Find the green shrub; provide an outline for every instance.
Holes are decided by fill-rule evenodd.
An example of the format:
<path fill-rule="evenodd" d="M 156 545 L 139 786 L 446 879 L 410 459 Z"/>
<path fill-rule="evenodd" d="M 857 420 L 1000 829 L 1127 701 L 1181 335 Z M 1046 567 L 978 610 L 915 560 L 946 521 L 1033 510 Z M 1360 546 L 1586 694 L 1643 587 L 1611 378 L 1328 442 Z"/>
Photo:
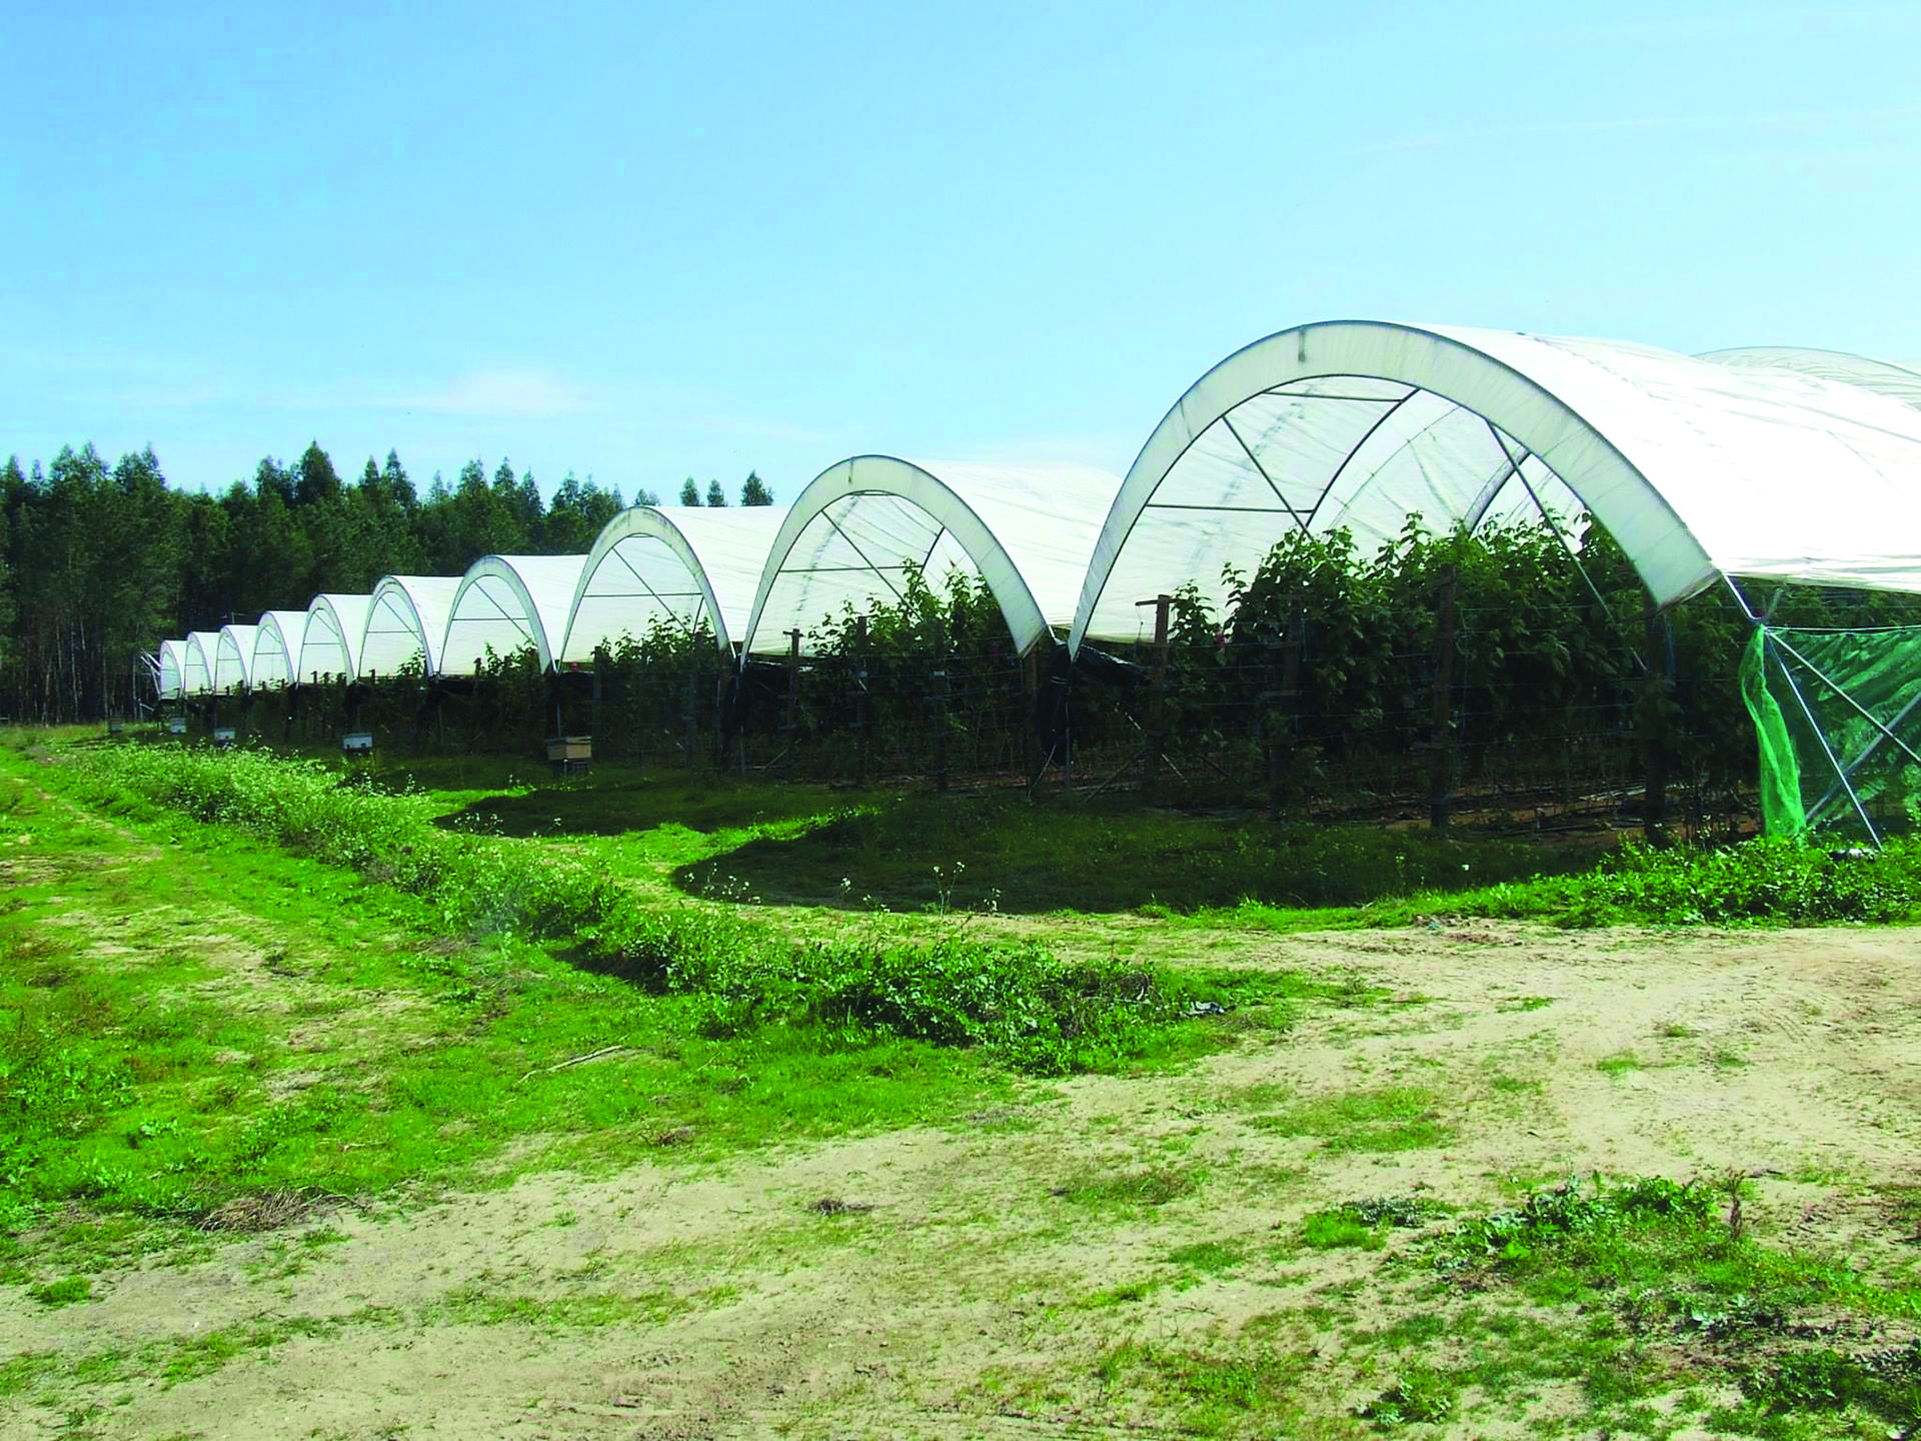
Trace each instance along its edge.
<path fill-rule="evenodd" d="M 1630 841 L 1584 876 L 1540 880 L 1524 885 L 1497 885 L 1461 900 L 1457 909 L 1478 914 L 1515 916 L 1546 915 L 1565 925 L 1586 926 L 1636 921 L 1681 925 L 1763 922 L 1798 924 L 1849 922 L 1885 923 L 1911 918 L 1921 906 L 1921 841 L 1894 837 L 1880 851 L 1866 854 L 1832 853 L 1764 839 L 1715 849 L 1657 849 Z"/>

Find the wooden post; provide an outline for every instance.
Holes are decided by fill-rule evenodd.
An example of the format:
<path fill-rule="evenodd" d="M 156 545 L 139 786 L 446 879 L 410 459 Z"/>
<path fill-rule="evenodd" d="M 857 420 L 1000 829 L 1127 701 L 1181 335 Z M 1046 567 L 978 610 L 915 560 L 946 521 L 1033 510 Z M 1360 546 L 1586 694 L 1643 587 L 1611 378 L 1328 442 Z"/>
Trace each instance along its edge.
<path fill-rule="evenodd" d="M 947 630 L 944 621 L 937 616 L 934 621 L 934 666 L 931 676 L 934 702 L 936 735 L 936 787 L 938 792 L 945 793 L 948 789 L 948 709 Z"/>
<path fill-rule="evenodd" d="M 742 699 L 742 680 L 746 659 L 743 641 L 732 642 L 731 651 L 721 680 L 720 715 L 726 715 L 730 705 L 737 721 L 740 775 L 744 778 L 748 772 L 747 735 L 745 725 L 745 709 Z M 721 744 L 727 744 L 724 735 Z"/>
<path fill-rule="evenodd" d="M 1158 788 L 1164 744 L 1165 709 L 1165 686 L 1169 662 L 1169 634 L 1172 597 L 1163 593 L 1150 601 L 1137 602 L 1137 606 L 1153 605 L 1155 609 L 1155 624 L 1152 650 L 1145 747 L 1143 754 L 1144 768 L 1143 794 L 1152 801 Z"/>
<path fill-rule="evenodd" d="M 787 737 L 787 746 L 784 759 L 785 777 L 791 780 L 799 732 L 800 662 L 801 629 L 796 628 L 786 632 L 791 644 L 787 660 L 788 690 L 784 727 Z"/>
<path fill-rule="evenodd" d="M 728 747 L 732 743 L 726 726 L 737 688 L 741 659 L 741 642 L 734 642 L 722 653 L 714 694 L 714 712 L 716 731 L 715 765 L 717 772 L 724 772 L 728 762 Z M 745 749 L 744 720 L 736 717 L 742 730 L 740 739 L 742 772 L 745 773 Z"/>
<path fill-rule="evenodd" d="M 1643 815 L 1643 835 L 1651 844 L 1666 845 L 1666 830 L 1668 755 L 1666 716 L 1667 694 L 1671 681 L 1668 671 L 1668 625 L 1665 611 L 1651 608 L 1646 618 L 1644 636 L 1645 688 L 1641 709 L 1645 779 Z"/>
<path fill-rule="evenodd" d="M 701 637 L 696 634 L 690 638 L 687 655 L 687 673 L 684 730 L 684 765 L 690 771 L 695 768 L 699 669 Z"/>
<path fill-rule="evenodd" d="M 596 749 L 596 755 L 605 755 L 609 752 L 602 748 L 603 659 L 606 654 L 602 648 L 597 647 L 592 658 L 590 726 Z"/>
<path fill-rule="evenodd" d="M 1021 661 L 1021 690 L 1024 712 L 1021 725 L 1022 749 L 1022 775 L 1032 780 L 1038 778 L 1040 764 L 1038 727 L 1040 715 L 1039 707 L 1040 679 L 1042 672 L 1041 655 L 1052 647 L 1052 634 L 1045 630 Z"/>
<path fill-rule="evenodd" d="M 1278 705 L 1270 712 L 1267 751 L 1270 819 L 1279 819 L 1283 808 L 1283 798 L 1294 749 L 1293 739 L 1300 710 L 1300 680 L 1305 645 L 1306 613 L 1302 597 L 1297 594 L 1283 642 L 1281 682 L 1277 697 Z"/>
<path fill-rule="evenodd" d="M 855 665 L 857 746 L 856 751 L 856 784 L 864 787 L 868 779 L 871 712 L 868 684 L 869 678 L 869 621 L 866 615 L 856 617 L 856 656 Z"/>
<path fill-rule="evenodd" d="M 1429 758 L 1430 826 L 1437 831 L 1448 827 L 1453 777 L 1452 675 L 1456 629 L 1456 567 L 1451 562 L 1442 569 L 1436 600 L 1436 621 Z"/>

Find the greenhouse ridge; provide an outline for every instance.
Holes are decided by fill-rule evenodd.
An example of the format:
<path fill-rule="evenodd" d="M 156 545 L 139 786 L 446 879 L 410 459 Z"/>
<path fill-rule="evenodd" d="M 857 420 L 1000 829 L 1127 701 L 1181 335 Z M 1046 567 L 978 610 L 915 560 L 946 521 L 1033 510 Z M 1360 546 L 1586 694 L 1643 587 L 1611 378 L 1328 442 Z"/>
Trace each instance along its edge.
<path fill-rule="evenodd" d="M 1345 529 L 1370 546 L 1399 532 L 1412 514 L 1439 528 L 1534 516 L 1559 529 L 1586 512 L 1614 536 L 1659 607 L 1736 577 L 1921 593 L 1921 374 L 1882 362 L 1813 349 L 1741 349 L 1690 357 L 1624 342 L 1353 321 L 1309 325 L 1267 336 L 1218 363 L 1172 405 L 1123 479 L 1084 467 L 921 462 L 869 454 L 829 465 L 783 511 L 632 508 L 610 521 L 584 556 L 483 556 L 461 576 L 387 576 L 367 595 L 316 594 L 306 607 L 163 642 L 150 661 L 163 700 L 316 680 L 388 675 L 414 664 L 428 675 L 472 675 L 483 656 L 533 649 L 543 670 L 589 662 L 597 648 L 661 622 L 711 634 L 724 655 L 786 653 L 821 616 L 899 597 L 904 574 L 961 568 L 982 577 L 1023 654 L 1063 630 L 1071 653 L 1088 641 L 1133 641 L 1153 622 L 1138 603 L 1190 583 L 1224 601 L 1224 567 L 1247 569 L 1285 535 Z"/>

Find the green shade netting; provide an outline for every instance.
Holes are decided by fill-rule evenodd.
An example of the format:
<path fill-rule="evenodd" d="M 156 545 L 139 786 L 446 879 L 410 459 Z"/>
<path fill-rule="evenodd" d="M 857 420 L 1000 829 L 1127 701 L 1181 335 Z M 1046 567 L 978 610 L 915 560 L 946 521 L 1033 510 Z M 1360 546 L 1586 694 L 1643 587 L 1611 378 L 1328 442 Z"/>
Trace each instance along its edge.
<path fill-rule="evenodd" d="M 1800 773 L 1794 746 L 1781 709 L 1767 686 L 1766 629 L 1757 626 L 1744 654 L 1740 669 L 1741 690 L 1758 738 L 1760 798 L 1764 833 L 1770 836 L 1798 836 L 1804 833 L 1807 825 L 1800 794 Z"/>
<path fill-rule="evenodd" d="M 1921 794 L 1921 626 L 1859 630 L 1756 629 L 1740 669 L 1743 694 L 1758 736 L 1763 824 L 1768 835 L 1798 838 L 1816 830 L 1870 835 L 1890 824 L 1905 825 L 1909 796 Z"/>

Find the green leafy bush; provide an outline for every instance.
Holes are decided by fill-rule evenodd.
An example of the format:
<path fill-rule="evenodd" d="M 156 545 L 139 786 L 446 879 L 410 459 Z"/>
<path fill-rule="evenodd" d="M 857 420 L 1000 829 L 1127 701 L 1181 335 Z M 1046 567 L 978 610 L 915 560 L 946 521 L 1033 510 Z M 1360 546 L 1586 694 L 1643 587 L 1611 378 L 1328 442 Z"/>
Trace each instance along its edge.
<path fill-rule="evenodd" d="M 1453 1236 L 1447 1257 L 1458 1264 L 1488 1260 L 1497 1265 L 1529 1261 L 1540 1248 L 1657 1218 L 1676 1218 L 1693 1223 L 1707 1220 L 1713 1213 L 1715 1193 L 1699 1182 L 1676 1183 L 1663 1177 L 1638 1177 L 1610 1187 L 1597 1176 L 1587 1188 L 1575 1177 L 1559 1187 L 1531 1194 L 1520 1206 L 1464 1223 Z"/>
<path fill-rule="evenodd" d="M 1875 853 L 1832 853 L 1759 839 L 1727 848 L 1659 850 L 1630 841 L 1585 876 L 1494 886 L 1461 901 L 1458 909 L 1475 914 L 1517 916 L 1547 915 L 1566 925 L 1600 925 L 1629 920 L 1682 925 L 1762 921 L 1781 923 L 1886 922 L 1908 919 L 1921 907 L 1921 841 L 1896 837 Z"/>

